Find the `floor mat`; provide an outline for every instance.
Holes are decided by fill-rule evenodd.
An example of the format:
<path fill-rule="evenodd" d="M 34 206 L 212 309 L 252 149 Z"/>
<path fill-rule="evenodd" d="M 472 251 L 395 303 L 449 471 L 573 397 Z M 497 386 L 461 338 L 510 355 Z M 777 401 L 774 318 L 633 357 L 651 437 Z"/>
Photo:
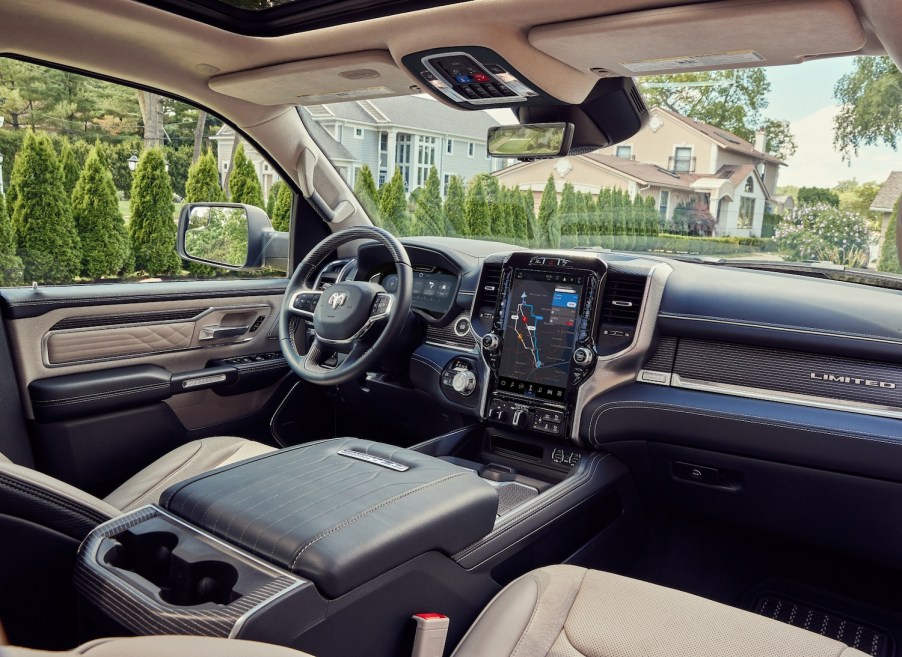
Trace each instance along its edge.
<path fill-rule="evenodd" d="M 758 614 L 835 639 L 874 657 L 896 657 L 896 637 L 902 635 L 902 618 L 894 614 L 818 590 L 784 580 L 773 579 L 757 587 L 747 595 L 748 608 Z"/>

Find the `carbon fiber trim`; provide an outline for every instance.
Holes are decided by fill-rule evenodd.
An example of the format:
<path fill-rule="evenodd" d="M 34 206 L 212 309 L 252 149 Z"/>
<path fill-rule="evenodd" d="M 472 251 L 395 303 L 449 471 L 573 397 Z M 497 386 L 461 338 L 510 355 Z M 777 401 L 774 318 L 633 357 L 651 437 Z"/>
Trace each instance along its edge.
<path fill-rule="evenodd" d="M 902 409 L 902 365 L 897 364 L 729 343 L 722 343 L 693 339 L 680 339 L 673 371 L 686 388 L 697 384 L 716 384 L 735 387 L 739 391 L 757 390 L 881 407 Z"/>
<path fill-rule="evenodd" d="M 191 319 L 207 311 L 206 307 L 175 310 L 144 312 L 64 318 L 52 326 L 49 331 L 71 329 L 115 326 L 126 324 L 155 323 L 168 323 L 181 320 Z"/>
<path fill-rule="evenodd" d="M 79 548 L 74 575 L 76 589 L 107 616 L 139 635 L 194 635 L 220 637 L 233 637 L 251 614 L 264 605 L 307 582 L 256 560 L 260 568 L 271 573 L 274 578 L 259 588 L 226 605 L 209 604 L 190 607 L 179 607 L 151 598 L 108 570 L 98 563 L 97 556 L 102 541 L 150 519 L 162 515 L 197 533 L 202 533 L 154 506 L 147 506 L 103 524 L 91 532 Z M 251 557 L 215 539 L 224 551 L 230 550 L 239 554 L 243 560 Z"/>

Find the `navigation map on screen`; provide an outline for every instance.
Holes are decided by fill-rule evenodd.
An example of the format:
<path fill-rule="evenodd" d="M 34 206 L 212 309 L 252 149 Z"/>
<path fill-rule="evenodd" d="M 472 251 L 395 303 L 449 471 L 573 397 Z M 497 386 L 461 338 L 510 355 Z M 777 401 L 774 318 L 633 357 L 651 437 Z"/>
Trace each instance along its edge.
<path fill-rule="evenodd" d="M 582 282 L 580 276 L 516 270 L 512 281 L 503 336 L 504 344 L 499 372 L 501 389 L 542 397 L 560 399 L 567 384 L 576 333 Z"/>

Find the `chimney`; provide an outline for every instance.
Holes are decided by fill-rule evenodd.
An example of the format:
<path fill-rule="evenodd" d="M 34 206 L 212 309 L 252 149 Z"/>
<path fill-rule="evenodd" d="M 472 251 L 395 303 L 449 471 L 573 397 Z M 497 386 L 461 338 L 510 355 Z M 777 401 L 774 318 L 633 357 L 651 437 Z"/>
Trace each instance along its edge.
<path fill-rule="evenodd" d="M 754 149 L 760 152 L 766 153 L 766 141 L 767 136 L 765 130 L 759 130 L 755 132 Z"/>

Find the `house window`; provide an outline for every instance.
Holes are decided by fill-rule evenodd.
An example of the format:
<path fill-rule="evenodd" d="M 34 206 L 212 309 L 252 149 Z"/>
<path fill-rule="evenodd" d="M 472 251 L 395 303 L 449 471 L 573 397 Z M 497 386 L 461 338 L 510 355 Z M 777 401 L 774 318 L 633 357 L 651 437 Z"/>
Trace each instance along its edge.
<path fill-rule="evenodd" d="M 737 229 L 752 229 L 755 210 L 755 199 L 746 197 L 741 197 L 740 199 L 739 214 L 737 222 Z"/>
<path fill-rule="evenodd" d="M 430 169 L 435 163 L 437 145 L 438 141 L 436 137 L 421 136 L 418 138 L 417 151 L 417 186 L 419 187 L 424 185 L 429 173 Z"/>
<path fill-rule="evenodd" d="M 659 205 L 659 212 L 662 218 L 666 218 L 668 209 L 669 197 L 669 190 L 663 190 L 660 192 Z"/>
<path fill-rule="evenodd" d="M 446 141 L 446 153 L 450 155 L 453 155 L 453 150 L 454 150 L 453 146 L 454 142 L 450 137 Z"/>
<path fill-rule="evenodd" d="M 405 191 L 408 191 L 410 187 L 410 170 L 411 160 L 412 138 L 411 134 L 400 134 L 397 136 L 396 149 L 396 167 L 400 169 Z"/>
<path fill-rule="evenodd" d="M 364 129 L 360 127 L 355 127 L 354 130 L 354 137 L 358 139 L 363 139 L 364 135 Z"/>
<path fill-rule="evenodd" d="M 633 154 L 631 145 L 621 145 L 616 147 L 616 157 L 628 159 L 632 159 Z"/>
<path fill-rule="evenodd" d="M 378 178 L 378 187 L 381 187 L 380 188 L 385 185 L 387 177 L 385 171 L 380 171 Z"/>
<path fill-rule="evenodd" d="M 468 144 L 468 157 L 474 157 L 475 153 L 475 144 L 471 142 L 469 143 Z"/>
<path fill-rule="evenodd" d="M 673 155 L 671 170 L 678 173 L 689 173 L 694 171 L 694 160 L 691 147 L 676 147 Z"/>
<path fill-rule="evenodd" d="M 753 193 L 754 191 L 754 187 L 753 180 L 752 176 L 749 176 L 746 181 L 745 186 L 745 192 L 749 193 Z"/>
<path fill-rule="evenodd" d="M 442 195 L 447 196 L 449 188 L 451 176 L 452 175 L 447 173 L 443 175 L 443 182 Z"/>
<path fill-rule="evenodd" d="M 223 171 L 226 172 L 228 171 L 229 167 L 229 162 L 227 161 L 223 161 L 222 166 Z"/>
<path fill-rule="evenodd" d="M 384 183 L 387 177 L 387 169 L 388 157 L 387 153 L 388 147 L 388 134 L 383 131 L 380 135 L 379 162 L 378 175 L 378 185 L 381 187 Z"/>

